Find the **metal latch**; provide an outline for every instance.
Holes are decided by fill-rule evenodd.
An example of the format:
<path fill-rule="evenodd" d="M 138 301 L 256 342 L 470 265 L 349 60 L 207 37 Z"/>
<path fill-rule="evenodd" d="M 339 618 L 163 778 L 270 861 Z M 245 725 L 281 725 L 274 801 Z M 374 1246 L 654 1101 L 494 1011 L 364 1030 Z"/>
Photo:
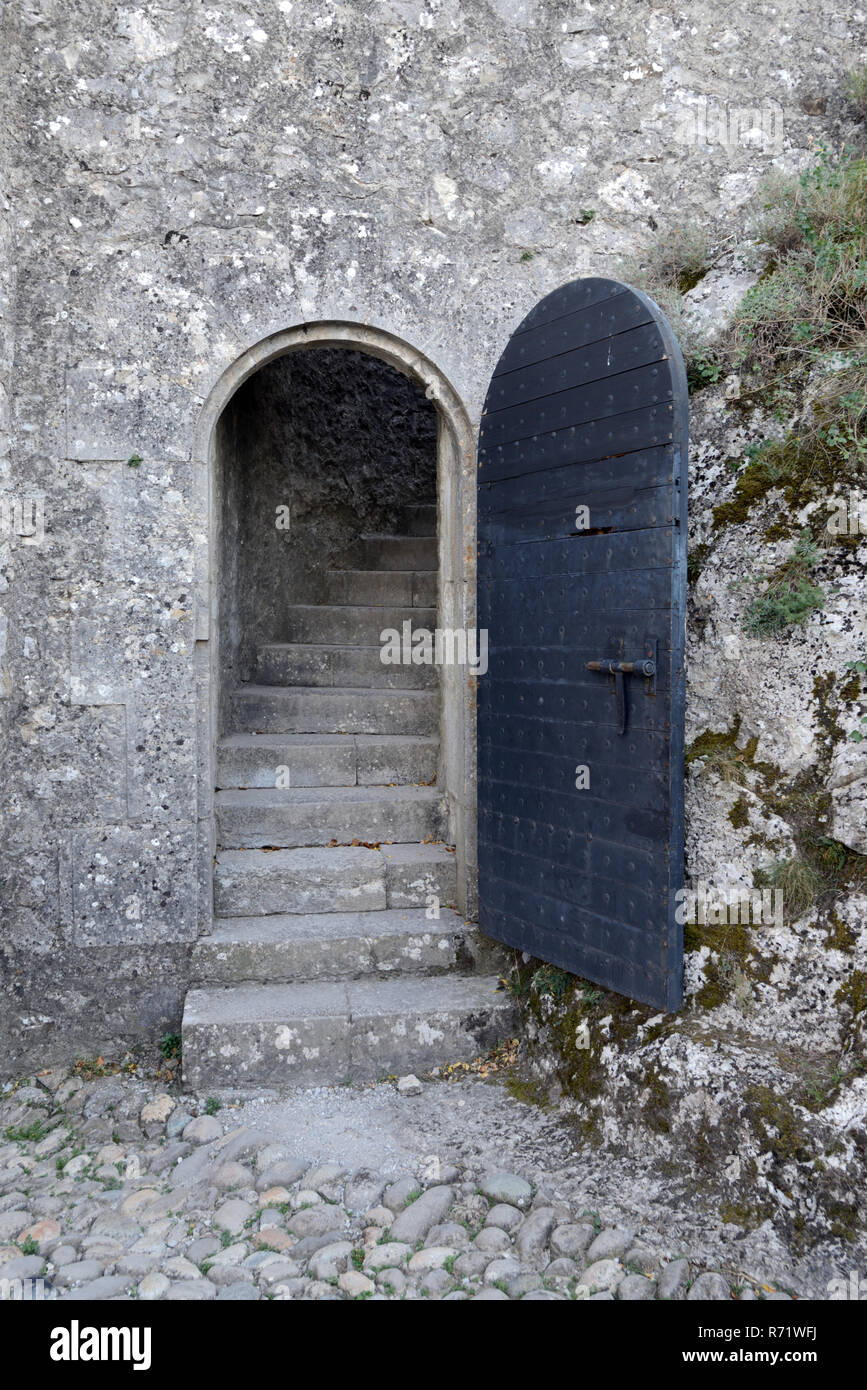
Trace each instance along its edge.
<path fill-rule="evenodd" d="M 615 694 L 620 725 L 619 731 L 621 735 L 625 732 L 626 722 L 626 701 L 624 679 L 624 675 L 634 675 L 652 679 L 656 674 L 656 662 L 652 659 L 642 659 L 635 661 L 622 661 L 609 659 L 586 662 L 586 669 L 614 676 Z"/>

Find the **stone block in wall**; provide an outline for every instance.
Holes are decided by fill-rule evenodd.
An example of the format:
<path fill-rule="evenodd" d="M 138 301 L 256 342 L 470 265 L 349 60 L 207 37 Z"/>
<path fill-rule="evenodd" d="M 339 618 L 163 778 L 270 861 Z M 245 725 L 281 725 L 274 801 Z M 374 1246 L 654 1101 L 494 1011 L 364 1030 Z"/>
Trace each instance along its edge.
<path fill-rule="evenodd" d="M 836 745 L 832 758 L 828 782 L 832 801 L 831 810 L 832 820 L 830 829 L 833 837 L 860 854 L 867 854 L 867 760 L 863 751 L 864 742 L 846 740 Z M 850 716 L 850 722 L 854 722 L 855 716 Z"/>
<path fill-rule="evenodd" d="M 58 465 L 59 484 L 46 499 L 46 523 L 51 549 L 52 573 L 68 580 L 74 612 L 86 616 L 92 603 L 99 600 L 101 593 L 118 588 L 126 573 L 125 496 L 130 470 L 122 463 L 101 461 Z"/>
<path fill-rule="evenodd" d="M 61 913 L 67 936 L 76 947 L 187 941 L 193 939 L 197 930 L 197 852 L 195 823 L 176 825 L 111 826 L 70 832 L 64 843 L 61 858 Z"/>
<path fill-rule="evenodd" d="M 122 1057 L 129 1045 L 180 1031 L 181 1014 L 188 977 L 189 943 L 143 944 L 140 948 L 127 943 L 98 949 L 63 946 L 41 953 L 7 944 L 4 949 L 9 979 L 15 981 L 15 994 L 6 997 L 0 1016 L 0 1052 L 5 1072 L 14 1077 L 80 1056 Z"/>
<path fill-rule="evenodd" d="M 127 685 L 122 641 L 115 626 L 104 615 L 98 618 L 74 616 L 70 617 L 70 700 L 72 704 L 89 706 L 125 704 Z"/>
<path fill-rule="evenodd" d="M 127 777 L 126 773 L 127 711 L 123 704 L 99 704 L 94 706 L 62 705 L 51 710 L 52 723 L 40 726 L 23 726 L 27 733 L 27 742 L 22 738 L 13 758 L 10 749 L 9 762 L 14 762 L 20 781 L 22 799 L 31 813 L 35 813 L 52 827 L 124 821 L 127 815 Z"/>
<path fill-rule="evenodd" d="M 197 842 L 198 858 L 197 867 L 198 881 L 197 890 L 198 934 L 202 935 L 210 932 L 213 926 L 214 864 L 216 853 L 216 833 L 214 819 L 211 817 L 197 821 Z"/>
<path fill-rule="evenodd" d="M 162 666 L 152 671 L 153 678 L 146 688 L 133 689 L 127 705 L 127 753 L 128 809 L 130 819 L 171 823 L 184 816 L 194 822 L 197 809 L 197 749 L 194 689 L 188 671 Z"/>
<path fill-rule="evenodd" d="M 134 362 L 124 364 L 84 363 L 67 371 L 67 458 L 79 460 L 125 460 L 135 456 L 178 459 L 188 457 L 190 452 L 190 421 L 198 405 L 187 390 Z"/>
<path fill-rule="evenodd" d="M 58 917 L 58 854 L 56 845 L 33 844 L 29 836 L 17 834 L 7 818 L 0 844 L 0 921 L 3 925 L 2 942 L 4 950 L 18 948 L 40 955 L 53 949 L 57 943 Z"/>
<path fill-rule="evenodd" d="M 197 806 L 197 755 L 195 681 L 191 615 L 169 599 L 150 603 L 142 598 L 131 613 L 129 604 L 117 604 L 113 618 L 73 619 L 70 638 L 71 698 L 74 704 L 125 706 L 126 714 L 124 750 L 116 770 L 124 785 L 130 819 L 177 820 L 182 814 L 195 818 Z"/>
<path fill-rule="evenodd" d="M 191 463 L 159 459 L 129 466 L 83 465 L 84 480 L 75 514 L 82 564 L 72 569 L 69 627 L 70 700 L 75 704 L 120 704 L 126 708 L 126 747 L 118 771 L 127 796 L 126 815 L 130 820 L 171 821 L 196 816 L 196 760 L 194 532 L 200 526 Z M 102 531 L 91 522 L 93 512 L 101 519 Z"/>
<path fill-rule="evenodd" d="M 12 679 L 6 662 L 8 635 L 8 620 L 6 614 L 0 610 L 0 698 L 9 698 L 12 691 Z"/>

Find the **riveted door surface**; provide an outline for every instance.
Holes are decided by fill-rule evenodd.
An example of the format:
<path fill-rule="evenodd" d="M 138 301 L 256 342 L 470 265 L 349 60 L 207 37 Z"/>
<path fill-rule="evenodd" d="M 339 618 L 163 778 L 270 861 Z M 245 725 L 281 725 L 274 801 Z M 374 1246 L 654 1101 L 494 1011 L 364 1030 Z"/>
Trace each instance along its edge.
<path fill-rule="evenodd" d="M 675 894 L 683 879 L 684 614 L 686 581 L 687 389 L 682 357 L 666 318 L 646 296 L 617 281 L 593 278 L 572 282 L 543 298 L 513 333 L 492 376 L 480 430 L 478 470 L 478 624 L 488 631 L 488 669 L 478 682 L 478 802 L 480 927 L 491 936 L 613 990 L 667 1010 L 679 1007 L 682 996 L 682 929 L 675 920 Z"/>

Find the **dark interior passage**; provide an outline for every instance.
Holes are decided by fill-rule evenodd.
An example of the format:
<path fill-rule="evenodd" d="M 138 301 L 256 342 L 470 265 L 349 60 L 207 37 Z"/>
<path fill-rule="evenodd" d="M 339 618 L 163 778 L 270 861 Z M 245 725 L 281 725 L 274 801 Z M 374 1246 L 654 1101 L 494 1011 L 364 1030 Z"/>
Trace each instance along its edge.
<path fill-rule="evenodd" d="M 420 385 L 381 360 L 365 353 L 341 348 L 316 348 L 289 354 L 262 368 L 238 391 L 221 419 L 218 438 L 219 604 L 222 693 L 254 677 L 255 652 L 265 643 L 288 641 L 284 618 L 288 606 L 328 601 L 328 570 L 350 568 L 352 547 L 362 533 L 395 535 L 405 528 L 407 508 L 436 504 L 436 413 Z"/>

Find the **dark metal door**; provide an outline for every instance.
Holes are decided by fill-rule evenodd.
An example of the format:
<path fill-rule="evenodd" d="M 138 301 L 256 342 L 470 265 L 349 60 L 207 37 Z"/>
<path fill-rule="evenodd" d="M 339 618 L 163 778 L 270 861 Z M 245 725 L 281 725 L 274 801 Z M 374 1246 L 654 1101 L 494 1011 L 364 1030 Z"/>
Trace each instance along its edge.
<path fill-rule="evenodd" d="M 478 681 L 478 802 L 480 926 L 491 936 L 613 990 L 668 1011 L 682 1000 L 682 927 L 675 921 L 675 895 L 683 876 L 684 619 L 686 579 L 687 386 L 681 353 L 665 316 L 645 295 L 617 281 L 595 278 L 572 282 L 543 298 L 513 333 L 491 380 L 480 431 L 478 509 L 478 624 L 488 631 L 488 671 Z"/>

